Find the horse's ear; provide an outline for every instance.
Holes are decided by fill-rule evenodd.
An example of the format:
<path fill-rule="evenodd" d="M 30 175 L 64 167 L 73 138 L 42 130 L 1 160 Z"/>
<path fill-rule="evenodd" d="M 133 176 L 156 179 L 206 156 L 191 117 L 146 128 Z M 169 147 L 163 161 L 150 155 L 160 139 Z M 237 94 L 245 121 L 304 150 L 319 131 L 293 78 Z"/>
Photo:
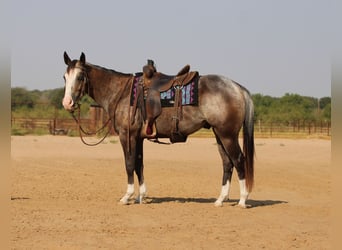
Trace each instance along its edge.
<path fill-rule="evenodd" d="M 85 55 L 82 51 L 80 58 L 80 62 L 83 64 L 85 64 L 86 58 L 85 59 Z"/>
<path fill-rule="evenodd" d="M 64 52 L 64 61 L 66 65 L 69 65 L 71 61 L 71 60 L 66 52 Z"/>

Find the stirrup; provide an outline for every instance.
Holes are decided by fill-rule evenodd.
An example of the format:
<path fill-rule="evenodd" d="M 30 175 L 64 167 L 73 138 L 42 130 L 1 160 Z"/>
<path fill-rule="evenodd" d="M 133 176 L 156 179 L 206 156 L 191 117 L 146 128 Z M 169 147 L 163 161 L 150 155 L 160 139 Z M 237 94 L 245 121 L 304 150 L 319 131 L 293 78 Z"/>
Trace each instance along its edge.
<path fill-rule="evenodd" d="M 143 126 L 141 132 L 141 137 L 143 138 L 152 139 L 156 138 L 156 134 L 157 135 L 155 122 L 153 123 L 152 128 L 152 134 L 148 134 L 146 133 L 148 124 L 148 122 L 146 121 Z"/>

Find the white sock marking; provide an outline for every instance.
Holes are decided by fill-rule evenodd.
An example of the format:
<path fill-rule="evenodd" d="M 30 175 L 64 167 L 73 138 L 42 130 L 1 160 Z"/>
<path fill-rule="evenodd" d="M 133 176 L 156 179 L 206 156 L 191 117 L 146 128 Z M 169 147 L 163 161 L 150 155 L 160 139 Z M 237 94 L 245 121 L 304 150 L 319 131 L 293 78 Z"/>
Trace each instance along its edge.
<path fill-rule="evenodd" d="M 133 196 L 134 192 L 134 184 L 128 184 L 127 188 L 127 192 L 126 193 L 120 200 L 121 203 L 124 204 L 128 204 L 129 199 Z"/>
<path fill-rule="evenodd" d="M 246 206 L 246 204 L 245 204 L 249 194 L 247 190 L 246 185 L 245 179 L 241 179 L 243 180 L 239 180 L 240 190 L 240 199 L 238 205 L 245 208 Z"/>
<path fill-rule="evenodd" d="M 140 185 L 139 190 L 139 196 L 137 200 L 138 203 L 142 204 L 145 196 L 146 196 L 146 187 L 145 183 L 144 183 Z"/>
<path fill-rule="evenodd" d="M 228 198 L 230 186 L 230 182 L 231 181 L 227 180 L 226 184 L 222 186 L 220 195 L 216 201 L 215 204 L 215 206 L 221 206 L 223 205 L 223 201 L 224 201 Z"/>

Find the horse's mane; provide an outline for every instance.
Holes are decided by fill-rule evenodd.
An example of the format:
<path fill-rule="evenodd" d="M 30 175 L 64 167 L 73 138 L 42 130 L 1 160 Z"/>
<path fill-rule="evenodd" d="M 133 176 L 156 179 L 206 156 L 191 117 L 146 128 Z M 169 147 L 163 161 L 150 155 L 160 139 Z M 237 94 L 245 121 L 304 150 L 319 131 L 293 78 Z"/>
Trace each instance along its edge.
<path fill-rule="evenodd" d="M 124 73 L 116 71 L 112 69 L 110 69 L 97 65 L 92 64 L 87 62 L 86 65 L 87 66 L 91 68 L 96 68 L 100 70 L 102 70 L 108 72 L 112 74 L 114 74 L 122 76 L 129 76 L 133 75 L 129 73 Z"/>

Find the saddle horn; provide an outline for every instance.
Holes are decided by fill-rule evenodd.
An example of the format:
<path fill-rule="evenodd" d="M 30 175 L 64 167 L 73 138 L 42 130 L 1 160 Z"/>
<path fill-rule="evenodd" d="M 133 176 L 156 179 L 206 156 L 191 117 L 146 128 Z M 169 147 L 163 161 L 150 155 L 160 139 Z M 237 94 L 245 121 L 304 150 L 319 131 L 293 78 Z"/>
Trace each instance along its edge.
<path fill-rule="evenodd" d="M 147 60 L 147 66 L 146 64 L 143 68 L 143 72 L 146 78 L 152 78 L 153 74 L 157 71 L 155 65 L 154 66 L 154 61 L 150 59 Z"/>

